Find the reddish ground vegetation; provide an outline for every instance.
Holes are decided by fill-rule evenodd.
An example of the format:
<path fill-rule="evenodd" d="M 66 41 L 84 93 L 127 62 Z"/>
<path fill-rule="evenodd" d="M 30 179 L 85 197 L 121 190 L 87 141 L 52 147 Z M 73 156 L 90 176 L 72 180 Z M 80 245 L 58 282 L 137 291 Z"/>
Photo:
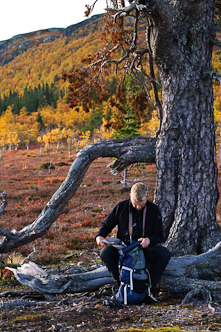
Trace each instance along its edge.
<path fill-rule="evenodd" d="M 145 169 L 134 167 L 128 171 L 128 186 L 124 187 L 122 174 L 114 177 L 106 166 L 111 160 L 107 158 L 99 158 L 93 162 L 75 195 L 69 202 L 63 213 L 44 237 L 35 241 L 35 245 L 38 252 L 35 258 L 35 262 L 41 264 L 47 264 L 56 263 L 65 257 L 70 251 L 87 249 L 96 247 L 94 240 L 94 236 L 102 221 L 105 217 L 119 200 L 127 198 L 130 186 L 136 181 L 143 181 L 148 184 L 149 190 L 149 199 L 153 200 L 156 176 L 156 168 L 154 164 L 145 165 Z M 72 153 L 72 159 L 68 159 L 68 154 L 66 149 L 57 151 L 51 150 L 45 151 L 41 156 L 38 147 L 27 150 L 10 151 L 3 153 L 0 162 L 0 170 L 1 174 L 0 183 L 0 191 L 6 192 L 8 197 L 8 205 L 0 219 L 0 227 L 10 230 L 14 228 L 19 230 L 36 219 L 53 194 L 58 188 L 67 175 L 70 166 L 76 155 Z M 33 244 L 29 244 L 21 248 L 17 248 L 26 257 L 33 249 Z M 221 204 L 219 200 L 217 211 L 217 216 L 218 222 L 221 222 Z M 55 168 L 49 169 L 42 167 L 48 163 L 52 163 Z M 219 173 L 219 188 L 221 184 L 220 173 Z"/>
<path fill-rule="evenodd" d="M 148 184 L 149 188 L 149 200 L 153 199 L 156 174 L 155 164 L 145 165 L 145 169 L 134 167 L 128 171 L 128 186 L 124 187 L 122 175 L 114 176 L 110 173 L 110 169 L 105 166 L 112 160 L 107 158 L 99 158 L 93 162 L 75 195 L 69 202 L 63 213 L 44 237 L 35 241 L 35 245 L 38 253 L 35 257 L 35 262 L 39 264 L 48 264 L 57 263 L 72 251 L 96 247 L 94 239 L 95 234 L 102 221 L 105 217 L 119 200 L 127 198 L 130 187 L 136 180 L 141 180 Z M 74 153 L 70 161 L 67 150 L 53 150 L 45 151 L 41 156 L 37 147 L 27 150 L 10 151 L 3 153 L 0 162 L 1 179 L 0 180 L 0 190 L 7 193 L 8 201 L 8 205 L 0 219 L 0 227 L 10 230 L 14 228 L 19 230 L 36 219 L 53 194 L 58 188 L 67 175 L 70 166 L 75 157 Z M 17 249 L 21 253 L 26 257 L 33 249 L 33 243 Z M 45 169 L 44 165 L 51 162 L 55 168 Z"/>
<path fill-rule="evenodd" d="M 56 263 L 71 251 L 77 250 L 81 250 L 95 247 L 94 236 L 101 222 L 119 200 L 127 198 L 130 186 L 137 180 L 143 181 L 149 185 L 149 199 L 153 200 L 156 176 L 156 168 L 154 164 L 145 165 L 145 169 L 133 167 L 128 173 L 128 186 L 124 187 L 122 174 L 114 177 L 106 166 L 111 160 L 107 158 L 99 158 L 93 162 L 75 195 L 70 201 L 64 212 L 52 226 L 48 233 L 42 238 L 35 241 L 35 245 L 38 252 L 35 258 L 35 262 L 41 264 L 47 264 Z M 40 155 L 39 148 L 35 147 L 29 150 L 25 150 L 11 151 L 3 153 L 0 162 L 0 170 L 1 174 L 0 183 L 0 191 L 6 192 L 8 197 L 8 205 L 0 219 L 0 227 L 10 230 L 14 228 L 19 230 L 36 219 L 53 194 L 58 188 L 67 175 L 70 166 L 76 155 L 72 153 L 72 159 L 68 158 L 67 150 L 49 150 Z M 32 250 L 32 243 L 17 249 L 26 257 Z M 217 211 L 217 216 L 219 223 L 221 220 L 221 204 L 219 200 Z M 48 163 L 52 163 L 55 168 L 49 169 L 42 167 Z M 220 173 L 219 174 L 219 188 L 221 184 Z"/>

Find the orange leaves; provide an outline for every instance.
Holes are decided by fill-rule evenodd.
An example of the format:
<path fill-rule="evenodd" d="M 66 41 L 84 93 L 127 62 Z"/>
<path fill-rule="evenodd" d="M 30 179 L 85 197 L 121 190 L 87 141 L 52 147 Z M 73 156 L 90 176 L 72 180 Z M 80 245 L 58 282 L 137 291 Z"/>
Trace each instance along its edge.
<path fill-rule="evenodd" d="M 104 27 L 103 31 L 101 35 L 101 40 L 104 45 L 110 49 L 115 45 L 118 45 L 118 49 L 123 47 L 127 45 L 128 46 L 127 38 L 125 38 L 125 34 L 128 34 L 128 30 L 126 31 L 124 26 L 124 22 L 121 18 L 116 22 L 115 23 L 113 17 L 107 14 L 105 16 L 104 14 L 104 19 L 103 23 Z"/>
<path fill-rule="evenodd" d="M 5 283 L 12 280 L 16 280 L 15 279 L 12 272 L 6 269 L 0 269 L 0 276 L 1 280 L 5 282 Z"/>
<path fill-rule="evenodd" d="M 82 223 L 81 226 L 82 227 L 90 227 L 91 226 L 91 222 L 90 221 L 85 219 Z"/>
<path fill-rule="evenodd" d="M 87 5 L 84 6 L 86 7 L 85 16 L 88 17 L 90 15 L 91 11 L 91 6 Z"/>
<path fill-rule="evenodd" d="M 141 91 L 136 95 L 135 95 L 131 101 L 131 107 L 132 111 L 134 111 L 137 118 L 139 118 L 145 120 L 149 119 L 153 111 L 147 98 L 147 96 L 145 92 Z"/>
<path fill-rule="evenodd" d="M 55 177 L 48 177 L 44 179 L 44 182 L 51 183 L 62 183 L 65 179 L 65 177 L 61 177 L 57 176 Z"/>
<path fill-rule="evenodd" d="M 94 57 L 90 54 L 87 55 L 87 56 L 81 59 L 81 63 L 85 63 L 90 64 L 92 62 L 93 58 Z"/>
<path fill-rule="evenodd" d="M 132 40 L 132 36 L 129 30 L 124 30 L 124 22 L 121 18 L 113 24 L 114 21 L 112 15 L 106 14 L 103 19 L 104 27 L 101 35 L 101 39 L 104 44 L 104 47 L 93 54 L 90 52 L 80 60 L 84 67 L 76 69 L 70 74 L 65 74 L 64 77 L 67 78 L 70 83 L 70 107 L 76 107 L 79 103 L 86 110 L 91 107 L 92 103 L 100 103 L 106 100 L 110 97 L 110 92 L 106 82 L 106 78 L 113 74 L 112 68 L 113 64 L 111 62 L 116 52 L 118 58 L 119 56 L 119 48 L 127 47 Z M 96 2 L 96 0 L 92 6 L 86 5 L 87 11 L 87 16 Z"/>
<path fill-rule="evenodd" d="M 102 101 L 107 99 L 109 95 L 109 90 L 105 83 L 103 78 L 101 75 L 100 68 L 97 66 L 92 66 L 89 68 L 82 68 L 74 70 L 72 74 L 65 74 L 65 78 L 67 78 L 71 84 L 69 88 L 70 92 L 69 97 L 70 95 L 71 99 L 69 103 L 71 107 L 75 107 L 79 105 L 83 105 L 82 106 L 87 113 L 93 102 L 97 103 L 101 103 Z M 90 61 L 92 61 L 92 57 L 89 55 Z"/>

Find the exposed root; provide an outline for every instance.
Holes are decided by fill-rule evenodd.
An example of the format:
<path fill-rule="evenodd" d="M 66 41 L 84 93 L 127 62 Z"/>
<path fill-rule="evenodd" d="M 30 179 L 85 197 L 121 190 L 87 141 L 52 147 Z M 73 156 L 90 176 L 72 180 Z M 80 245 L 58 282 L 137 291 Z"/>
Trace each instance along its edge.
<path fill-rule="evenodd" d="M 202 303 L 202 302 L 208 305 L 211 304 L 212 300 L 212 297 L 210 291 L 203 286 L 202 285 L 198 285 L 194 290 L 192 290 L 189 292 L 187 294 L 184 298 L 181 303 L 181 305 L 193 303 L 194 304 Z"/>

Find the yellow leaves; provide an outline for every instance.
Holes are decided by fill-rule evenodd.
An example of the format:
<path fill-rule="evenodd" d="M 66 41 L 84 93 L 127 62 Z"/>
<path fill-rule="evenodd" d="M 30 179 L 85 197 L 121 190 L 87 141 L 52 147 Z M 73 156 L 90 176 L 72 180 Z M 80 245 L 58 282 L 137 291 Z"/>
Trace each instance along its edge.
<path fill-rule="evenodd" d="M 20 141 L 19 134 L 20 124 L 15 122 L 17 121 L 16 120 L 14 115 L 12 112 L 12 108 L 10 105 L 5 112 L 0 118 L 0 141 L 2 146 L 6 145 L 4 144 L 10 145 L 12 144 L 17 145 Z"/>
<path fill-rule="evenodd" d="M 153 110 L 152 116 L 150 121 L 142 124 L 141 127 L 140 131 L 141 135 L 148 135 L 153 136 L 156 132 L 157 128 L 158 130 L 159 122 L 158 115 L 156 110 Z"/>
<path fill-rule="evenodd" d="M 3 67 L 0 66 L 0 75 L 1 93 L 8 95 L 10 90 L 19 92 L 19 94 L 23 94 L 25 87 L 30 88 L 38 87 L 39 84 L 54 83 L 55 74 L 58 78 L 56 84 L 62 89 L 65 83 L 61 76 L 65 72 L 70 73 L 73 69 L 73 65 L 78 68 L 81 64 L 81 59 L 87 50 L 88 54 L 92 54 L 98 49 L 101 44 L 98 33 L 92 32 L 90 36 L 81 37 L 80 45 L 78 39 L 69 40 L 66 44 L 66 38 L 59 38 L 54 42 L 42 44 L 35 48 L 27 51 L 20 55 Z M 74 64 L 73 61 L 73 53 L 74 55 Z"/>
<path fill-rule="evenodd" d="M 44 142 L 43 141 L 42 137 L 40 136 L 37 137 L 37 142 L 40 143 Z"/>
<path fill-rule="evenodd" d="M 80 139 L 80 147 L 82 148 L 88 145 L 89 143 L 90 145 L 90 139 L 91 133 L 89 130 L 84 133 L 82 133 L 82 135 L 80 137 L 81 141 Z"/>
<path fill-rule="evenodd" d="M 100 135 L 100 138 L 104 140 L 110 139 L 113 138 L 114 132 L 114 131 L 113 127 L 111 127 L 107 128 L 107 122 L 104 117 L 103 119 L 102 117 L 102 124 L 99 131 Z"/>
<path fill-rule="evenodd" d="M 48 105 L 41 109 L 40 114 L 42 118 L 43 122 L 45 126 L 51 128 L 56 125 L 56 123 L 54 117 L 54 111 L 52 107 Z"/>
<path fill-rule="evenodd" d="M 54 128 L 56 129 L 53 129 L 44 135 L 42 139 L 39 137 L 38 136 L 38 141 L 39 143 L 43 142 L 45 143 L 45 147 L 47 148 L 51 145 L 49 144 L 58 143 L 62 138 L 66 137 L 65 132 L 64 130 L 60 130 L 59 128 Z"/>
<path fill-rule="evenodd" d="M 221 87 L 220 85 L 218 86 L 214 86 L 214 90 L 213 88 L 214 94 L 214 111 L 215 129 L 216 135 L 217 135 L 221 136 Z"/>

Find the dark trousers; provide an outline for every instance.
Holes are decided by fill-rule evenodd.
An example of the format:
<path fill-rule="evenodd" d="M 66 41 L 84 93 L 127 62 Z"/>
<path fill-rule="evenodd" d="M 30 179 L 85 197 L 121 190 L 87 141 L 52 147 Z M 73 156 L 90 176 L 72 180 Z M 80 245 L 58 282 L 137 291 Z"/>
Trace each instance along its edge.
<path fill-rule="evenodd" d="M 159 281 L 169 261 L 171 254 L 169 250 L 163 246 L 158 244 L 153 247 L 148 247 L 143 249 L 145 257 L 146 262 L 149 267 L 149 270 L 151 278 L 152 288 L 154 288 Z M 118 251 L 115 247 L 111 246 L 106 246 L 101 250 L 100 255 L 102 260 L 117 283 L 120 284 L 119 273 L 118 263 L 119 259 L 119 255 Z"/>

